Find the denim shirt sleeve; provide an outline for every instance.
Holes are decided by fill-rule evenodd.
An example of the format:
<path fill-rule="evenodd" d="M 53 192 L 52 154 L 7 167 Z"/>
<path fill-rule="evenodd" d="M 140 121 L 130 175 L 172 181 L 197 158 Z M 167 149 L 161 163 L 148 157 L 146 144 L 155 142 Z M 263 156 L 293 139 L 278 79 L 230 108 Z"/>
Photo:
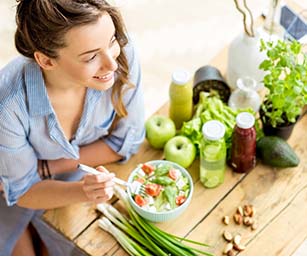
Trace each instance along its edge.
<path fill-rule="evenodd" d="M 31 186 L 41 180 L 37 171 L 37 159 L 34 150 L 27 140 L 25 126 L 22 122 L 18 113 L 19 112 L 16 105 L 8 107 L 0 106 L 0 180 L 3 185 L 6 201 L 9 206 L 13 205 L 17 202 L 19 197 L 29 190 Z"/>
<path fill-rule="evenodd" d="M 130 71 L 129 76 L 130 81 L 135 87 L 127 91 L 124 95 L 123 100 L 128 113 L 126 117 L 120 119 L 116 127 L 108 137 L 104 139 L 107 144 L 116 152 L 124 158 L 120 161 L 125 161 L 129 159 L 131 155 L 136 153 L 138 150 L 145 137 L 144 121 L 145 123 L 144 104 L 143 93 L 141 85 L 141 71 L 139 62 L 134 48 L 132 44 L 129 44 L 125 49 L 127 56 L 129 64 Z"/>

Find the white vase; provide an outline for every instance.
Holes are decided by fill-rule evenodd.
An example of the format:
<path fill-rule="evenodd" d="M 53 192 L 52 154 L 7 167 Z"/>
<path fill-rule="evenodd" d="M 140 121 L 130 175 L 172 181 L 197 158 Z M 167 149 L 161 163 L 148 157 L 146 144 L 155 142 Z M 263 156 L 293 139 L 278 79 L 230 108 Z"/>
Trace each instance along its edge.
<path fill-rule="evenodd" d="M 238 78 L 249 76 L 257 81 L 257 88 L 259 89 L 263 87 L 262 81 L 264 76 L 264 71 L 259 69 L 260 64 L 266 57 L 265 52 L 260 52 L 260 35 L 258 31 L 255 33 L 255 37 L 250 37 L 245 33 L 240 33 L 231 43 L 229 49 L 228 56 L 227 79 L 228 84 L 233 91 L 236 87 L 236 83 Z"/>

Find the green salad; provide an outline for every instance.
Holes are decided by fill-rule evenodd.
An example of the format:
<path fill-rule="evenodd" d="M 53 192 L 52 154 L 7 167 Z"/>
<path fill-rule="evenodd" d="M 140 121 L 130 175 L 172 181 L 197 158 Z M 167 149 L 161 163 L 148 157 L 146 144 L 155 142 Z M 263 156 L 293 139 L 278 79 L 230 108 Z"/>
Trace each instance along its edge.
<path fill-rule="evenodd" d="M 170 164 L 161 163 L 156 165 L 145 163 L 140 165 L 139 166 L 137 172 L 133 178 L 131 190 L 133 198 L 137 205 L 143 208 L 143 209 L 155 212 L 162 212 L 174 209 L 184 203 L 189 195 L 190 189 L 188 178 L 184 176 L 180 170 Z"/>

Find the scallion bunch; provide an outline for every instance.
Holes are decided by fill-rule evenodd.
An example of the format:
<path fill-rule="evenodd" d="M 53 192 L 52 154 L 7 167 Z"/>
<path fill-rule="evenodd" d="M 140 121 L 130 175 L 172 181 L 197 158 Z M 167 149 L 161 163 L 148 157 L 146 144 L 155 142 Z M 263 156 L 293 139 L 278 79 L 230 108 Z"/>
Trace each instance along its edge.
<path fill-rule="evenodd" d="M 128 254 L 136 256 L 169 256 L 167 255 L 182 256 L 211 255 L 210 253 L 198 249 L 183 243 L 185 241 L 191 244 L 198 245 L 205 247 L 209 247 L 206 244 L 190 240 L 167 233 L 138 215 L 131 206 L 129 202 L 127 193 L 121 187 L 115 186 L 115 193 L 119 199 L 123 202 L 129 214 L 129 218 L 127 218 L 111 205 L 106 203 L 97 205 L 97 209 L 103 213 L 105 217 L 99 220 L 99 226 L 106 231 L 112 234 Z"/>

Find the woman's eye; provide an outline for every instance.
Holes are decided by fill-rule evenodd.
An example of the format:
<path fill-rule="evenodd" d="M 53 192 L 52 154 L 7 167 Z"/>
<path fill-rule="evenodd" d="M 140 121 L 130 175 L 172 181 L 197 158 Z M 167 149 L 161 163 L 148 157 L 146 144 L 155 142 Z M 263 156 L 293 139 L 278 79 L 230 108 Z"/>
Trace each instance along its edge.
<path fill-rule="evenodd" d="M 90 59 L 86 60 L 86 62 L 90 62 L 90 61 L 94 60 L 97 55 L 98 54 L 94 54 Z"/>

